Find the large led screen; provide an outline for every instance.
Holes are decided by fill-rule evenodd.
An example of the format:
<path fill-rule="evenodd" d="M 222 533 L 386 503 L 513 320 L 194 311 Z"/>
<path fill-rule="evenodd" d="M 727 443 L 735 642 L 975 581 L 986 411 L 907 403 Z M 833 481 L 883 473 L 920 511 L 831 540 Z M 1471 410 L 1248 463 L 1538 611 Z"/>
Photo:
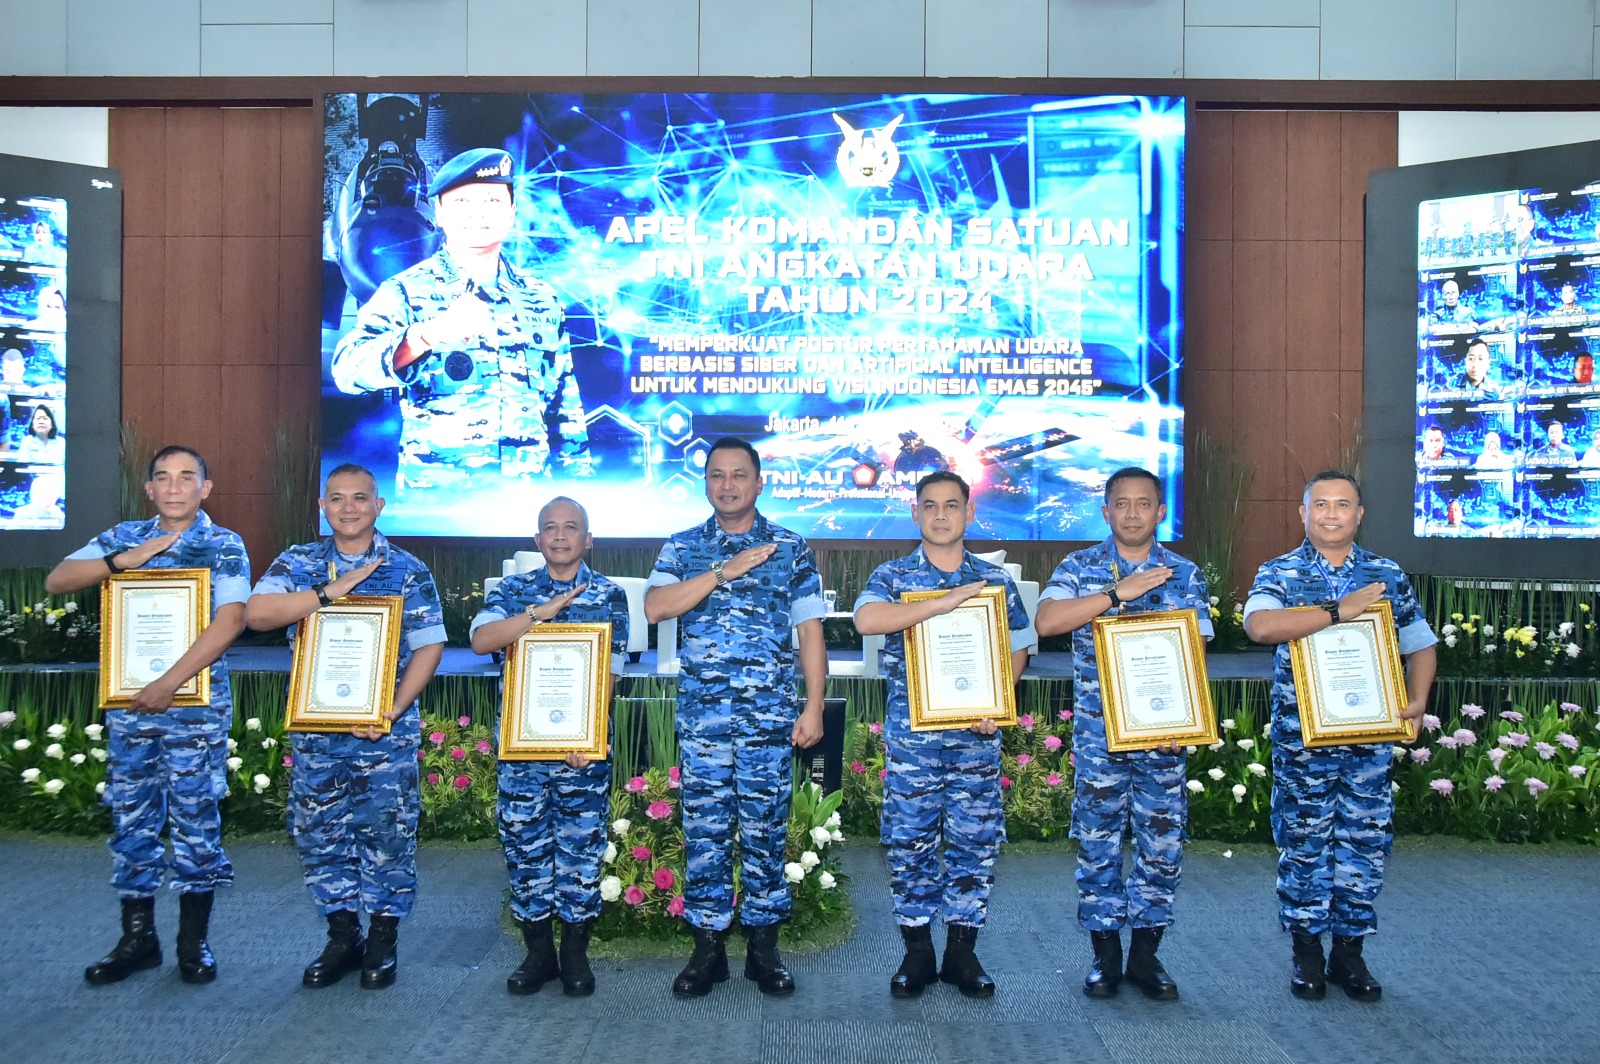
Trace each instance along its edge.
<path fill-rule="evenodd" d="M 1166 478 L 1168 539 L 1182 535 L 1182 209 L 1185 109 L 1182 98 L 1124 96 L 710 94 L 359 95 L 327 97 L 323 330 L 324 464 L 359 461 L 378 471 L 393 534 L 526 536 L 538 505 L 560 491 L 585 502 L 601 535 L 658 537 L 706 518 L 701 476 L 710 442 L 727 434 L 750 440 L 763 457 L 763 513 L 808 536 L 858 539 L 906 535 L 905 511 L 919 477 L 951 468 L 973 483 L 980 539 L 1089 540 L 1103 535 L 1100 492 L 1114 469 L 1141 464 Z M 475 151 L 467 190 L 507 181 L 513 204 L 498 266 L 483 259 L 502 232 L 464 197 L 429 198 L 429 185 L 463 153 Z"/>
<path fill-rule="evenodd" d="M 67 429 L 67 296 L 68 202 L 6 175 L 0 178 L 0 530 L 60 530 L 65 528 Z"/>

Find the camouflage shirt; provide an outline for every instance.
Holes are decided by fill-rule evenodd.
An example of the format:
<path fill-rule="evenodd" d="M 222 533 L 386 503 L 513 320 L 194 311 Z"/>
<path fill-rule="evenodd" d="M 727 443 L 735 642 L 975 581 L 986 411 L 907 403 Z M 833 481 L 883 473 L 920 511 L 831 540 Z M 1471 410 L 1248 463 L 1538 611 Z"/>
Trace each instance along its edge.
<path fill-rule="evenodd" d="M 626 591 L 582 562 L 573 580 L 555 581 L 547 568 L 505 577 L 487 594 L 482 608 L 472 621 L 469 635 L 484 625 L 508 618 L 529 606 L 543 603 L 582 584 L 586 589 L 572 600 L 554 620 L 558 623 L 610 623 L 612 627 L 612 673 L 620 676 L 629 637 L 630 614 Z"/>
<path fill-rule="evenodd" d="M 401 548 L 391 546 L 384 535 L 374 529 L 372 545 L 361 556 L 346 556 L 336 549 L 332 537 L 291 547 L 278 556 L 255 586 L 253 594 L 291 593 L 305 590 L 369 563 L 380 554 L 387 560 L 351 592 L 361 596 L 399 596 L 402 600 L 401 636 L 395 681 L 405 672 L 415 651 L 446 641 L 442 610 L 432 575 L 421 561 Z M 420 733 L 420 718 L 411 705 L 394 723 L 391 734 L 397 739 L 414 740 Z M 298 630 L 298 624 L 290 630 L 291 643 Z"/>
<path fill-rule="evenodd" d="M 493 287 L 475 287 L 459 274 L 447 249 L 385 281 L 358 313 L 356 324 L 338 343 L 330 366 L 333 380 L 343 393 L 400 389 L 402 418 L 397 488 L 469 487 L 477 476 L 489 482 L 546 475 L 552 463 L 565 475 L 588 476 L 590 464 L 586 422 L 564 324 L 564 311 L 553 286 L 521 274 L 502 257 Z M 461 347 L 441 346 L 396 373 L 392 360 L 409 327 L 439 314 L 469 290 L 487 305 L 496 330 Z"/>
<path fill-rule="evenodd" d="M 946 572 L 930 562 L 920 546 L 912 555 L 882 564 L 874 570 L 856 601 L 855 612 L 867 603 L 882 602 L 898 603 L 902 591 L 945 590 L 982 580 L 1005 589 L 1008 627 L 1012 634 L 1012 652 L 1031 647 L 1031 642 L 1024 644 L 1021 636 L 1031 625 L 1020 595 L 1005 569 L 964 551 L 961 565 L 954 572 Z M 905 663 L 905 632 L 887 634 L 884 642 L 883 661 L 889 685 L 885 730 L 888 737 L 903 740 L 911 736 L 907 677 Z"/>
<path fill-rule="evenodd" d="M 250 568 L 242 538 L 232 531 L 214 524 L 204 511 L 199 511 L 190 527 L 184 531 L 174 546 L 146 562 L 140 569 L 202 568 L 210 570 L 211 619 L 223 605 L 246 602 L 249 596 Z M 232 717 L 231 691 L 227 663 L 221 658 L 210 667 L 211 703 L 209 707 L 173 707 L 158 717 L 185 724 L 218 723 L 225 727 Z M 159 526 L 159 518 L 120 522 L 68 557 L 79 560 L 96 559 L 121 552 L 166 534 Z"/>
<path fill-rule="evenodd" d="M 1057 567 L 1040 595 L 1041 600 L 1070 600 L 1106 591 L 1122 578 L 1152 567 L 1167 566 L 1174 570 L 1173 578 L 1136 599 L 1124 601 L 1121 611 L 1108 611 L 1108 615 L 1196 609 L 1202 635 L 1208 639 L 1214 635 L 1207 587 L 1197 565 L 1156 543 L 1152 543 L 1148 559 L 1135 565 L 1119 557 L 1113 536 L 1096 545 L 1068 555 Z M 1073 736 L 1095 741 L 1103 749 L 1105 732 L 1092 620 L 1071 632 L 1074 680 Z"/>
<path fill-rule="evenodd" d="M 1314 606 L 1378 581 L 1387 585 L 1384 594 L 1393 611 L 1402 656 L 1433 646 L 1438 640 L 1424 616 L 1406 573 L 1398 564 L 1353 544 L 1343 565 L 1331 567 L 1308 539 L 1297 550 L 1265 562 L 1259 569 L 1244 609 L 1246 619 L 1257 610 Z M 1298 748 L 1301 730 L 1289 645 L 1286 641 L 1275 648 L 1271 698 L 1273 710 L 1271 739 L 1275 745 L 1289 743 Z"/>

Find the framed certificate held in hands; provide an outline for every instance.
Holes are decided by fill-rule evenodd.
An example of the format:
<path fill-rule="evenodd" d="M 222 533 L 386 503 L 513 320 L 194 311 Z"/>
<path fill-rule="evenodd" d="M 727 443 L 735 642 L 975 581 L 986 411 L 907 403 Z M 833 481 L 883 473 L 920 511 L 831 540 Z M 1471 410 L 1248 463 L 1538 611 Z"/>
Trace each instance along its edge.
<path fill-rule="evenodd" d="M 370 726 L 385 732 L 390 731 L 399 649 L 403 601 L 399 596 L 347 596 L 317 610 L 300 622 L 295 642 L 285 729 L 303 732 L 342 732 L 356 726 Z"/>
<path fill-rule="evenodd" d="M 917 731 L 964 729 L 986 718 L 1001 726 L 1017 723 L 1005 587 L 989 585 L 950 612 L 926 619 L 904 633 L 911 729 Z M 944 590 L 902 592 L 901 602 L 914 602 L 944 595 Z"/>
<path fill-rule="evenodd" d="M 1359 616 L 1290 642 L 1290 652 L 1305 747 L 1403 742 L 1415 739 L 1415 725 L 1399 715 L 1408 702 L 1404 668 L 1398 645 L 1390 602 L 1381 599 Z"/>
<path fill-rule="evenodd" d="M 1206 669 L 1204 643 L 1196 613 L 1193 609 L 1096 617 L 1092 623 L 1108 751 L 1121 752 L 1150 749 L 1169 745 L 1188 746 L 1211 745 L 1219 738 Z"/>
<path fill-rule="evenodd" d="M 502 760 L 562 760 L 573 751 L 596 761 L 608 758 L 612 624 L 602 623 L 551 623 L 536 625 L 507 648 L 498 758 Z"/>
<path fill-rule="evenodd" d="M 210 569 L 200 568 L 178 569 L 141 569 L 115 573 L 103 582 L 100 668 L 100 703 L 105 709 L 130 706 L 136 693 L 161 676 L 186 653 L 210 622 Z M 205 667 L 181 686 L 172 699 L 172 706 L 205 706 L 210 704 L 210 669 Z"/>

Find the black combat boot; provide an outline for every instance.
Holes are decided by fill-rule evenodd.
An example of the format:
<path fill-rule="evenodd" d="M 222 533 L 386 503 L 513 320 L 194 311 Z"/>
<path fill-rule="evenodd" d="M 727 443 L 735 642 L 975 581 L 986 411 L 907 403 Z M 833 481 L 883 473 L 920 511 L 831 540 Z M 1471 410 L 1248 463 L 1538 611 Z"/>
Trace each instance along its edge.
<path fill-rule="evenodd" d="M 755 927 L 745 926 L 746 949 L 745 977 L 756 983 L 763 994 L 781 996 L 793 993 L 796 987 L 791 974 L 783 962 L 778 950 L 779 923 Z"/>
<path fill-rule="evenodd" d="M 303 970 L 302 985 L 308 988 L 319 989 L 336 984 L 345 974 L 359 970 L 362 966 L 365 946 L 358 914 L 352 910 L 338 910 L 327 915 L 328 939 L 320 956 Z"/>
<path fill-rule="evenodd" d="M 363 989 L 382 989 L 394 984 L 397 972 L 397 938 L 399 917 L 388 915 L 373 915 L 370 919 L 366 948 L 362 963 L 360 984 Z"/>
<path fill-rule="evenodd" d="M 1123 958 L 1120 931 L 1096 931 L 1090 933 L 1094 957 L 1091 967 L 1083 982 L 1083 991 L 1086 996 L 1097 998 L 1110 998 L 1117 994 L 1123 975 Z"/>
<path fill-rule="evenodd" d="M 84 977 L 89 984 L 99 986 L 121 981 L 134 972 L 159 966 L 163 961 L 154 921 L 154 897 L 148 898 L 125 898 L 121 900 L 122 936 L 109 954 L 85 969 Z"/>
<path fill-rule="evenodd" d="M 579 997 L 593 995 L 595 988 L 595 979 L 588 958 L 588 947 L 595 920 L 592 918 L 575 922 L 563 922 L 559 963 L 564 996 Z"/>
<path fill-rule="evenodd" d="M 892 996 L 898 998 L 915 998 L 920 996 L 924 989 L 938 980 L 937 960 L 932 942 L 930 924 L 900 925 L 905 952 L 899 967 L 891 978 L 890 991 Z"/>
<path fill-rule="evenodd" d="M 690 959 L 675 979 L 672 987 L 674 995 L 687 998 L 703 996 L 713 988 L 714 984 L 726 981 L 729 977 L 726 950 L 727 931 L 698 928 L 693 928 L 695 946 Z"/>
<path fill-rule="evenodd" d="M 1179 998 L 1178 988 L 1156 955 L 1165 928 L 1136 928 L 1132 930 L 1125 975 L 1130 982 L 1139 987 L 1146 997 L 1153 1000 L 1171 1001 Z"/>
<path fill-rule="evenodd" d="M 1320 935 L 1298 932 L 1293 932 L 1293 963 L 1290 988 L 1294 996 L 1309 1000 L 1320 1000 L 1325 996 L 1324 955 Z"/>
<path fill-rule="evenodd" d="M 1372 1002 L 1381 999 L 1382 985 L 1372 976 L 1362 957 L 1363 937 L 1349 937 L 1334 935 L 1326 972 L 1326 980 L 1342 987 L 1347 995 L 1357 1001 Z"/>
<path fill-rule="evenodd" d="M 211 891 L 183 892 L 180 896 L 180 919 L 176 945 L 176 953 L 180 977 L 185 983 L 200 984 L 213 981 L 217 974 L 216 962 L 207 942 L 209 921 L 215 894 Z"/>
<path fill-rule="evenodd" d="M 971 926 L 947 925 L 947 945 L 939 972 L 940 979 L 957 987 L 964 996 L 978 998 L 992 997 L 995 992 L 995 985 L 983 968 L 975 953 L 975 943 L 980 929 Z"/>
<path fill-rule="evenodd" d="M 528 953 L 524 960 L 507 979 L 507 991 L 516 995 L 528 995 L 538 992 L 543 985 L 559 976 L 560 968 L 554 943 L 552 918 L 547 916 L 537 920 L 517 920 Z"/>

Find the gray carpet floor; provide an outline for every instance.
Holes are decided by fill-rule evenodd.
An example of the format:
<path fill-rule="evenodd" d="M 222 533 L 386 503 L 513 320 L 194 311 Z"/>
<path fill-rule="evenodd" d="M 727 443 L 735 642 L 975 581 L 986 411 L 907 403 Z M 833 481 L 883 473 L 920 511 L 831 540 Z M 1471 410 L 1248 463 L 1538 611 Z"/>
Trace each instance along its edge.
<path fill-rule="evenodd" d="M 1301 1002 L 1287 994 L 1287 940 L 1275 926 L 1272 853 L 1263 847 L 1195 848 L 1187 855 L 1176 923 L 1161 951 L 1184 996 L 1176 1003 L 1149 1003 L 1129 986 L 1113 1001 L 1089 1001 L 1078 990 L 1089 948 L 1074 919 L 1068 852 L 1005 853 L 979 953 L 1000 987 L 994 1000 L 973 1002 L 940 985 L 916 1001 L 892 1001 L 885 986 L 899 956 L 880 849 L 857 840 L 842 855 L 861 926 L 843 946 L 790 960 L 800 988 L 790 999 L 765 999 L 739 974 L 701 1001 L 677 1001 L 668 990 L 681 958 L 597 962 L 598 992 L 590 999 L 564 999 L 556 986 L 531 997 L 509 997 L 503 982 L 522 954 L 500 918 L 504 868 L 495 847 L 423 847 L 418 909 L 401 929 L 399 981 L 387 992 L 362 991 L 353 977 L 322 992 L 301 989 L 299 971 L 319 951 L 324 928 L 304 894 L 292 848 L 267 840 L 232 844 L 238 886 L 219 897 L 211 938 L 222 971 L 217 983 L 197 988 L 180 983 L 171 959 L 177 901 L 164 893 L 157 908 L 168 964 L 109 988 L 90 988 L 80 972 L 115 941 L 117 913 L 102 845 L 12 836 L 0 838 L 0 864 L 9 895 L 0 910 L 0 937 L 12 959 L 0 977 L 0 1061 L 124 1064 L 183 1062 L 523 1062 L 965 1062 L 1165 1064 L 1188 1062 L 1584 1062 L 1600 1060 L 1600 974 L 1593 915 L 1600 910 L 1600 853 L 1437 844 L 1399 849 L 1380 906 L 1383 929 L 1366 954 L 1387 989 L 1380 1004 L 1355 1004 L 1334 988 L 1323 1002 Z"/>

